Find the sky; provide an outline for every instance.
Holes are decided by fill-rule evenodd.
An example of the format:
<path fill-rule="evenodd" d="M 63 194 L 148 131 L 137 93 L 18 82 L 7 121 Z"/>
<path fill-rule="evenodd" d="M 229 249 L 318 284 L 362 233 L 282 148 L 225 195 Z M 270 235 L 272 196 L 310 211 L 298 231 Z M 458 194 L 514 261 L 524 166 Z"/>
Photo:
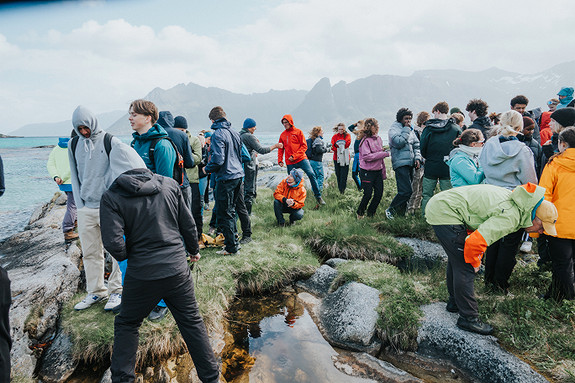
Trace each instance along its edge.
<path fill-rule="evenodd" d="M 342 80 L 348 82 L 375 74 L 409 75 L 418 70 L 436 69 L 483 70 L 493 67 L 524 74 L 536 73 L 575 59 L 575 51 L 569 41 L 575 33 L 575 0 L 542 1 L 538 0 L 506 1 L 430 0 L 218 0 L 208 1 L 182 0 L 96 0 L 0 5 L 0 115 L 4 116 L 0 126 L 0 133 L 8 133 L 26 124 L 69 120 L 76 105 L 84 104 L 96 113 L 127 109 L 132 100 L 143 97 L 156 87 L 167 89 L 181 83 L 192 83 L 246 94 L 288 89 L 310 90 L 322 77 L 329 77 L 332 84 Z"/>

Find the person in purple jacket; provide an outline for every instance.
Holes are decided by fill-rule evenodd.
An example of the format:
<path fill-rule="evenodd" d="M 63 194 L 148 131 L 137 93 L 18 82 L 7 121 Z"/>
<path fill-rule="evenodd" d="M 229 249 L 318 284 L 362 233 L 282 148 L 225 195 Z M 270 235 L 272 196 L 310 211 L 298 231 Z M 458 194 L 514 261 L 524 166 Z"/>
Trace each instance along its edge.
<path fill-rule="evenodd" d="M 386 179 L 386 171 L 384 159 L 391 154 L 383 149 L 383 143 L 381 137 L 378 136 L 379 128 L 378 121 L 374 118 L 367 118 L 364 122 L 364 126 L 358 133 L 358 139 L 360 140 L 359 149 L 360 176 L 363 193 L 363 197 L 357 210 L 357 215 L 358 219 L 363 218 L 366 212 L 367 207 L 367 217 L 373 217 L 382 198 L 383 194 L 383 180 Z"/>

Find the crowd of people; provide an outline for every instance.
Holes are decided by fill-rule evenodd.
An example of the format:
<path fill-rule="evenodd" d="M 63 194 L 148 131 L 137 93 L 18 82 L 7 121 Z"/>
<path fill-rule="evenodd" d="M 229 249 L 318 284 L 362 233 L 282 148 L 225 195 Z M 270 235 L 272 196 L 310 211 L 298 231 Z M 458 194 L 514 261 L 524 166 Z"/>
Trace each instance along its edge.
<path fill-rule="evenodd" d="M 203 215 L 209 210 L 208 184 L 213 191 L 214 202 L 209 233 L 222 235 L 223 247 L 218 254 L 236 256 L 242 245 L 251 242 L 251 213 L 257 194 L 258 156 L 278 149 L 278 166 L 287 168 L 287 177 L 275 188 L 273 208 L 278 226 L 287 226 L 303 219 L 307 193 L 303 175 L 307 175 L 318 210 L 324 205 L 324 154 L 332 152 L 338 193 L 345 194 L 350 171 L 355 185 L 363 194 L 356 211 L 357 219 L 374 216 L 382 199 L 387 170 L 385 158 L 390 157 L 398 192 L 385 210 L 386 219 L 421 214 L 434 229 L 447 254 L 448 311 L 459 312 L 458 327 L 482 334 L 491 334 L 494 328 L 479 320 L 472 281 L 483 262 L 485 269 L 485 284 L 495 292 L 507 293 L 518 250 L 531 251 L 531 234 L 539 235 L 537 243 L 541 262 L 552 261 L 553 281 L 544 298 L 575 299 L 574 259 L 575 251 L 575 208 L 568 198 L 575 190 L 575 112 L 572 88 L 564 88 L 547 104 L 549 111 L 527 110 L 528 100 L 523 94 L 512 98 L 509 111 L 488 114 L 488 104 L 480 99 L 470 100 L 465 109 L 472 124 L 467 128 L 463 111 L 440 101 L 430 111 L 415 114 L 406 107 L 399 109 L 388 133 L 388 148 L 379 134 L 379 121 L 368 117 L 347 127 L 343 122 L 335 125 L 330 143 L 324 142 L 322 126 L 312 127 L 307 139 L 288 113 L 280 119 L 284 129 L 275 145 L 263 147 L 255 135 L 256 121 L 247 117 L 240 131 L 233 129 L 222 107 L 214 107 L 208 114 L 212 129 L 192 136 L 185 117 L 172 115 L 171 111 L 161 111 L 149 100 L 134 100 L 129 107 L 129 121 L 134 133 L 130 146 L 100 128 L 94 114 L 82 105 L 73 112 L 71 137 L 60 138 L 47 163 L 48 172 L 68 200 L 62 227 L 65 241 L 81 240 L 87 295 L 74 308 L 79 311 L 105 300 L 104 310 L 119 313 L 115 321 L 114 347 L 112 358 L 112 381 L 133 380 L 139 328 L 143 320 L 160 321 L 170 310 L 177 322 L 203 382 L 217 382 L 217 365 L 196 303 L 188 261 L 197 262 L 204 244 Z M 7 313 L 10 298 L 3 295 L 0 331 L 2 360 L 10 346 Z M 104 281 L 105 248 L 113 258 L 107 285 Z M 4 190 L 2 163 L 0 157 L 0 196 Z M 4 284 L 10 284 L 5 271 L 1 270 L 0 281 Z M 238 236 L 237 219 L 243 235 Z"/>

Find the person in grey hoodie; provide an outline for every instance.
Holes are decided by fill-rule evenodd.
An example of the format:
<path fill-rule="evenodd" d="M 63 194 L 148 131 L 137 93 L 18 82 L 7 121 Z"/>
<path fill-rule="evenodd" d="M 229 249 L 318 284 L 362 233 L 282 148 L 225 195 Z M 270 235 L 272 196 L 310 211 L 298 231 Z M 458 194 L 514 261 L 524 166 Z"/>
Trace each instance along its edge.
<path fill-rule="evenodd" d="M 405 215 L 407 204 L 412 194 L 412 182 L 414 169 L 419 169 L 422 160 L 419 147 L 419 141 L 411 124 L 413 114 L 408 108 L 400 108 L 396 115 L 396 120 L 391 126 L 389 132 L 389 142 L 391 150 L 392 167 L 394 168 L 397 187 L 397 193 L 386 212 L 387 219 L 391 219 L 396 215 Z"/>
<path fill-rule="evenodd" d="M 122 291 L 121 274 L 117 261 L 112 261 L 112 270 L 108 282 L 108 288 L 104 283 L 104 265 L 105 261 L 101 236 L 99 212 L 101 198 L 103 194 L 118 176 L 128 170 L 145 167 L 144 161 L 140 157 L 136 151 L 115 137 L 111 137 L 111 148 L 109 154 L 104 143 L 106 132 L 99 127 L 96 116 L 84 106 L 78 106 L 74 112 L 72 118 L 73 127 L 78 135 L 77 146 L 69 145 L 68 152 L 70 164 L 72 188 L 77 208 L 78 231 L 82 245 L 83 262 L 86 276 L 86 297 L 73 308 L 77 310 L 85 309 L 98 302 L 108 297 L 109 291 L 111 295 L 105 306 L 105 310 L 111 310 L 120 304 Z"/>
<path fill-rule="evenodd" d="M 511 190 L 520 185 L 531 183 L 536 184 L 538 183 L 532 151 L 515 137 L 523 130 L 523 117 L 519 112 L 511 110 L 501 114 L 500 125 L 495 128 L 495 135 L 485 143 L 480 156 L 479 161 L 485 175 L 485 183 L 503 187 Z M 487 248 L 485 255 L 485 283 L 488 287 L 506 292 L 509 286 L 509 279 L 516 263 L 515 259 L 523 233 L 523 228 L 504 237 Z"/>

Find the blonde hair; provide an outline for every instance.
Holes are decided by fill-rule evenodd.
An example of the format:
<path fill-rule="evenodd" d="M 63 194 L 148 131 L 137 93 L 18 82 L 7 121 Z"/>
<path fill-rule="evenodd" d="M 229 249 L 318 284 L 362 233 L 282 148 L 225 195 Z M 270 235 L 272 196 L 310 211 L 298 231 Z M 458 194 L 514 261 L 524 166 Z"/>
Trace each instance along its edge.
<path fill-rule="evenodd" d="M 309 138 L 310 138 L 314 139 L 318 137 L 320 132 L 322 131 L 322 127 L 320 126 L 314 126 L 309 133 Z"/>
<path fill-rule="evenodd" d="M 501 114 L 500 120 L 500 124 L 494 128 L 495 130 L 494 135 L 501 135 L 506 137 L 513 136 L 517 135 L 523 128 L 523 118 L 521 114 L 514 110 L 510 110 Z"/>

